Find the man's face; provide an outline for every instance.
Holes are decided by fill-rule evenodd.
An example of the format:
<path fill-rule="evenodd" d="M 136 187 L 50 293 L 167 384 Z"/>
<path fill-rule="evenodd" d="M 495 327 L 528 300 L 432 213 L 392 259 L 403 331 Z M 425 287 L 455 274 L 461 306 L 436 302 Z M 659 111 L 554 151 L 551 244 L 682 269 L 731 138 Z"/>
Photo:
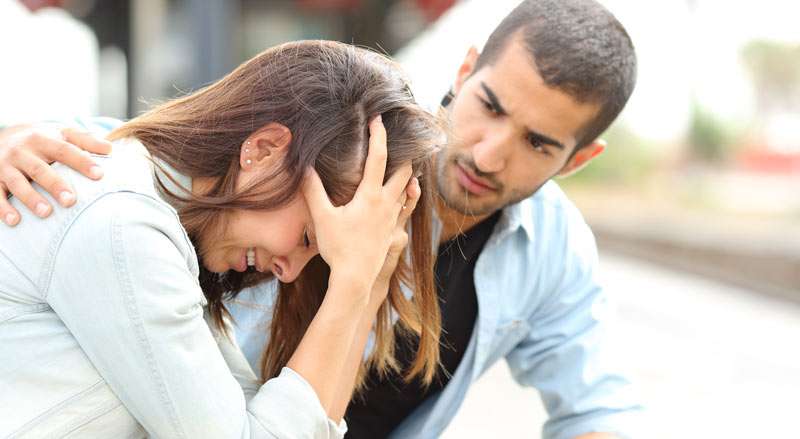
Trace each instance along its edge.
<path fill-rule="evenodd" d="M 455 96 L 449 108 L 452 132 L 447 147 L 440 151 L 436 159 L 438 190 L 446 205 L 460 213 L 477 216 L 486 215 L 529 196 L 555 175 L 578 167 L 599 153 L 602 147 L 593 144 L 570 159 L 580 131 L 597 113 L 599 107 L 594 104 L 581 104 L 564 92 L 545 86 L 523 44 L 511 38 L 504 50 L 491 65 L 484 65 L 478 72 L 472 72 L 477 53 L 472 50 L 460 69 L 454 90 Z"/>

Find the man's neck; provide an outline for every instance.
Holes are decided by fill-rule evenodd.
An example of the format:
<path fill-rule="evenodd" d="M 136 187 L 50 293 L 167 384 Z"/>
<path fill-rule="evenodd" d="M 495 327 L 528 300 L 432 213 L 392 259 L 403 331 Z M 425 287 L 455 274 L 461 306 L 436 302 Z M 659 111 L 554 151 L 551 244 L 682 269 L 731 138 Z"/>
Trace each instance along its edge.
<path fill-rule="evenodd" d="M 442 224 L 442 232 L 439 238 L 439 244 L 450 240 L 458 235 L 466 232 L 473 227 L 490 216 L 491 213 L 483 215 L 477 216 L 462 213 L 447 206 L 441 198 L 437 196 L 436 203 L 437 214 Z"/>

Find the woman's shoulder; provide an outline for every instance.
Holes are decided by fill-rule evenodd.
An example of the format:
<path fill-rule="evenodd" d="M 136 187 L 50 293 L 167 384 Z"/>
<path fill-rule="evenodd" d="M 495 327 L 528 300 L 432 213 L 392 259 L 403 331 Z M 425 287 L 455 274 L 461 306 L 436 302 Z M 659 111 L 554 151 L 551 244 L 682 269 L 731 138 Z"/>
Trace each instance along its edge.
<path fill-rule="evenodd" d="M 195 279 L 200 273 L 195 249 L 175 210 L 156 197 L 133 191 L 114 191 L 104 193 L 80 211 L 61 235 L 53 238 L 58 242 L 53 252 L 44 259 L 43 267 L 75 267 L 74 273 L 88 270 L 118 270 L 125 265 L 130 272 L 151 272 L 181 267 Z M 47 262 L 52 257 L 52 263 Z"/>
<path fill-rule="evenodd" d="M 106 220 L 120 215 L 126 218 L 169 218 L 171 223 L 180 224 L 174 208 L 161 198 L 154 182 L 153 165 L 146 150 L 139 142 L 127 140 L 115 142 L 112 154 L 105 156 L 97 156 L 92 159 L 104 170 L 104 178 L 94 181 L 63 165 L 54 165 L 58 173 L 73 187 L 78 201 L 70 208 L 60 208 L 53 200 L 49 200 L 55 208 L 52 217 L 45 221 L 61 222 L 65 230 L 79 217 L 93 217 L 93 222 Z"/>
<path fill-rule="evenodd" d="M 104 170 L 104 177 L 100 180 L 94 181 L 84 177 L 73 170 L 61 165 L 57 165 L 59 173 L 65 174 L 71 180 L 89 193 L 98 192 L 96 193 L 127 191 L 155 196 L 160 199 L 154 185 L 154 167 L 149 153 L 142 143 L 132 138 L 125 138 L 113 142 L 112 152 L 108 155 L 94 155 L 93 160 Z M 81 195 L 80 189 L 76 188 L 78 195 Z"/>
<path fill-rule="evenodd" d="M 157 197 L 141 192 L 126 190 L 106 190 L 91 195 L 78 192 L 78 202 L 70 208 L 63 208 L 53 201 L 54 210 L 50 217 L 43 219 L 33 216 L 25 217 L 16 228 L 0 228 L 0 240 L 3 244 L 0 254 L 0 260 L 4 256 L 13 261 L 14 272 L 20 274 L 5 273 L 21 280 L 28 279 L 41 292 L 48 291 L 53 272 L 57 266 L 69 266 L 76 275 L 104 271 L 119 263 L 119 256 L 130 260 L 129 255 L 148 255 L 146 260 L 153 264 L 165 264 L 171 261 L 179 262 L 195 275 L 199 274 L 196 253 L 192 244 L 181 224 L 177 212 Z"/>

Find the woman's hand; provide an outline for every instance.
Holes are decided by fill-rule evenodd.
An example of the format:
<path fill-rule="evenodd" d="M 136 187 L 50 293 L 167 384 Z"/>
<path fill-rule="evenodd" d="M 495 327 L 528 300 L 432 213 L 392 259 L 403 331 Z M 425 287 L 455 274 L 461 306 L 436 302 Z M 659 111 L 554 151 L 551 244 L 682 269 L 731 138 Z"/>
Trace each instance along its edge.
<path fill-rule="evenodd" d="M 421 191 L 418 179 L 414 176 L 408 184 L 405 191 L 407 200 L 400 213 L 392 236 L 392 240 L 384 263 L 372 287 L 370 295 L 370 311 L 376 311 L 386 298 L 388 293 L 390 280 L 392 275 L 395 271 L 400 258 L 404 251 L 408 243 L 409 238 L 407 230 L 407 223 L 413 212 L 421 195 Z"/>
<path fill-rule="evenodd" d="M 34 189 L 30 180 L 39 184 L 63 206 L 68 207 L 75 203 L 76 196 L 72 188 L 48 165 L 53 162 L 59 162 L 92 179 L 102 178 L 102 169 L 95 164 L 86 152 L 108 154 L 111 150 L 111 144 L 88 133 L 69 128 L 59 129 L 52 126 L 39 125 L 10 127 L 0 131 L 0 219 L 10 226 L 16 225 L 21 219 L 20 213 L 8 202 L 9 193 L 19 199 L 30 211 L 43 218 L 48 216 L 52 211 L 52 207 L 43 196 Z"/>
<path fill-rule="evenodd" d="M 387 155 L 385 129 L 379 116 L 370 123 L 369 149 L 362 180 L 352 200 L 345 205 L 336 207 L 330 201 L 319 177 L 312 169 L 308 171 L 303 191 L 311 213 L 315 227 L 317 246 L 322 257 L 331 268 L 331 282 L 339 279 L 356 286 L 358 291 L 369 292 L 382 268 L 385 264 L 394 239 L 397 225 L 401 218 L 402 206 L 407 203 L 406 188 L 413 172 L 410 163 L 403 166 L 383 185 Z M 366 304 L 370 297 L 364 295 L 362 304 Z"/>

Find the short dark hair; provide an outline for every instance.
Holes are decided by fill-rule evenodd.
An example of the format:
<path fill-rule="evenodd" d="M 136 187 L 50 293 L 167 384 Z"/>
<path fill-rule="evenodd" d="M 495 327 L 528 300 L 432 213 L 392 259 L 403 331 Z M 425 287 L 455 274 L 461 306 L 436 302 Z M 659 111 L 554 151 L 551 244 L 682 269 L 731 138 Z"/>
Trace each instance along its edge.
<path fill-rule="evenodd" d="M 632 92 L 636 81 L 636 57 L 632 42 L 625 29 L 610 12 L 594 0 L 524 0 L 503 20 L 490 36 L 476 63 L 475 71 L 488 64 L 492 64 L 502 52 L 510 39 L 520 33 L 523 42 L 545 84 L 565 92 L 581 103 L 595 103 L 601 105 L 598 114 L 581 130 L 575 150 L 582 148 L 601 135 L 621 112 Z"/>

